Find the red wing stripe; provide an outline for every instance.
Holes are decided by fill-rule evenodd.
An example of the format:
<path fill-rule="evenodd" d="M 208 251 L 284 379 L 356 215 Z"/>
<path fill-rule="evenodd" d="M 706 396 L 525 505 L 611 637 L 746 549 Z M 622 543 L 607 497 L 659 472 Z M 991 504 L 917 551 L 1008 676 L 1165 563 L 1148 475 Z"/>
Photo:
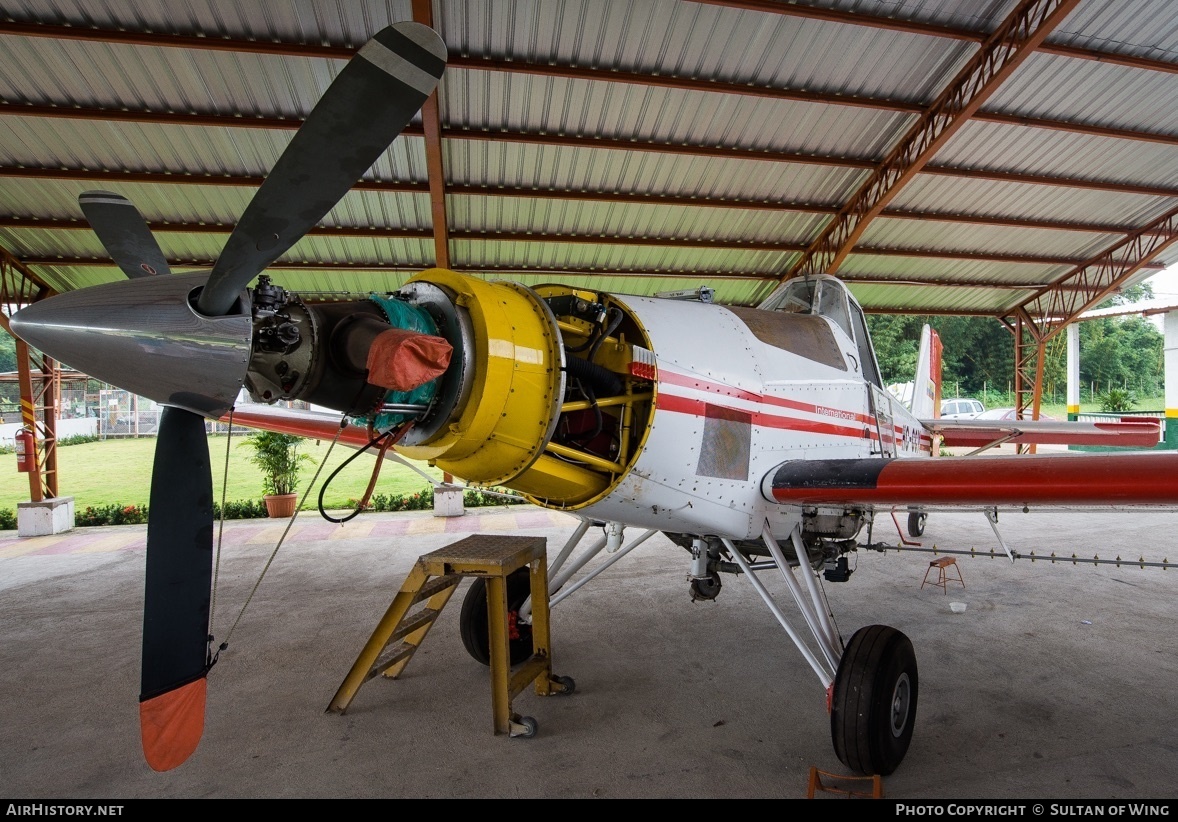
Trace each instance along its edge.
<path fill-rule="evenodd" d="M 762 488 L 767 498 L 785 504 L 866 504 L 927 505 L 960 504 L 983 505 L 1028 504 L 1094 506 L 1178 504 L 1178 453 L 993 456 L 890 459 L 789 461 L 767 475 Z"/>
<path fill-rule="evenodd" d="M 1155 420 L 1136 422 L 1096 422 L 1014 421 L 990 424 L 975 420 L 951 422 L 934 426 L 941 432 L 945 446 L 981 448 L 1001 438 L 1014 436 L 1006 441 L 1013 444 L 1091 445 L 1139 448 L 1153 448 L 1158 444 L 1160 437 L 1160 424 Z"/>

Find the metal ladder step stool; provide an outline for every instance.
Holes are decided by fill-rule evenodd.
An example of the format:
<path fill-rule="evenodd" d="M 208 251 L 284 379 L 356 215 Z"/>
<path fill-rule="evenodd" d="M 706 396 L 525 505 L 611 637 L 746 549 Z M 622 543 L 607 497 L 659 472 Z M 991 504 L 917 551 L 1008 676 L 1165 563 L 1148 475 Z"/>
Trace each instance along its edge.
<path fill-rule="evenodd" d="M 922 582 L 921 589 L 926 584 L 932 584 L 943 589 L 946 594 L 948 582 L 959 582 L 964 589 L 965 585 L 959 568 L 954 557 L 946 556 L 931 561 Z M 937 578 L 930 582 L 929 577 L 936 570 Z"/>
<path fill-rule="evenodd" d="M 544 537 L 520 537 L 497 535 L 470 535 L 448 547 L 420 556 L 326 710 L 343 714 L 361 686 L 378 675 L 395 680 L 403 671 L 464 576 L 481 577 L 486 581 L 494 733 L 525 737 L 535 736 L 536 720 L 513 713 L 512 699 L 534 682 L 537 695 L 571 694 L 575 686 L 571 678 L 552 676 L 546 546 Z M 533 653 L 513 674 L 510 669 L 507 576 L 525 566 L 529 568 Z M 425 606 L 411 613 L 410 608 L 424 601 Z"/>

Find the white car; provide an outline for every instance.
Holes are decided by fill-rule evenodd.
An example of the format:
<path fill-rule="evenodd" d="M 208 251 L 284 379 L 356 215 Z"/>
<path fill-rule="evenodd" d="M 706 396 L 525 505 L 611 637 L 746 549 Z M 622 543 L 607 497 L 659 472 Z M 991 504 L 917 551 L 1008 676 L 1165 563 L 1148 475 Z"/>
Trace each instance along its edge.
<path fill-rule="evenodd" d="M 941 401 L 940 417 L 946 419 L 973 419 L 986 410 L 983 403 L 975 399 L 965 399 L 960 398 Z"/>

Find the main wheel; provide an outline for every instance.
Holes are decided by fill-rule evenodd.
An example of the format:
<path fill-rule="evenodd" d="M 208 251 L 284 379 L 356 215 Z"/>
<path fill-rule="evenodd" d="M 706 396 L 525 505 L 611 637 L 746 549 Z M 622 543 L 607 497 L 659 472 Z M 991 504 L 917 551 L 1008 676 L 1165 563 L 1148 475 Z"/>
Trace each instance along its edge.
<path fill-rule="evenodd" d="M 927 513 L 920 513 L 914 512 L 909 514 L 908 519 L 908 531 L 910 536 L 915 537 L 919 537 L 923 534 L 927 517 Z"/>
<path fill-rule="evenodd" d="M 486 579 L 475 577 L 466 595 L 460 613 L 460 634 L 464 647 L 473 659 L 484 665 L 490 665 L 490 641 L 488 617 Z M 515 666 L 529 659 L 533 653 L 532 625 L 519 622 L 519 611 L 530 594 L 530 572 L 528 567 L 523 567 L 510 574 L 507 579 L 508 618 L 510 625 L 509 651 L 510 665 Z"/>
<path fill-rule="evenodd" d="M 911 642 L 902 632 L 888 626 L 872 625 L 861 628 L 853 635 L 841 659 L 835 680 L 831 716 L 831 734 L 836 755 L 849 768 L 865 775 L 890 775 L 904 759 L 912 737 L 917 709 L 918 687 L 917 663 Z"/>

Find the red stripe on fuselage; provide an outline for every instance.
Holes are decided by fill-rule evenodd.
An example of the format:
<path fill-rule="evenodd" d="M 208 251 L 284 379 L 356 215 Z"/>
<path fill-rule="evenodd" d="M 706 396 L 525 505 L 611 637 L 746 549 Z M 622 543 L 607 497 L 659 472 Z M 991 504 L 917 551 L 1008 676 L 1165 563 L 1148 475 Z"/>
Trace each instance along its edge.
<path fill-rule="evenodd" d="M 749 415 L 751 424 L 768 428 L 796 430 L 810 433 L 849 437 L 860 439 L 876 439 L 876 432 L 868 427 L 857 427 L 791 418 L 759 411 L 746 411 L 742 409 L 730 409 Z M 709 412 L 709 406 L 714 405 L 704 400 L 691 399 L 661 392 L 655 406 L 660 410 L 687 414 L 703 418 L 718 415 Z"/>
<path fill-rule="evenodd" d="M 664 367 L 659 369 L 659 382 L 686 387 L 757 403 L 811 413 L 822 414 L 824 410 L 849 414 L 852 421 L 874 426 L 875 420 L 868 416 L 857 412 L 844 412 L 840 410 L 775 396 L 771 394 L 761 394 L 736 387 L 670 371 Z"/>
<path fill-rule="evenodd" d="M 850 424 L 839 424 L 785 417 L 761 411 L 734 410 L 752 415 L 752 423 L 764 427 L 873 440 L 879 440 L 875 419 L 864 414 L 767 395 L 670 371 L 664 367 L 658 370 L 660 383 L 685 387 L 769 406 L 846 419 Z M 708 416 L 707 406 L 713 404 L 702 400 L 694 400 L 660 391 L 656 405 L 660 409 L 703 417 Z M 931 437 L 923 430 L 920 437 L 921 450 L 931 450 Z M 894 425 L 894 439 L 901 440 L 903 432 L 903 426 Z"/>

